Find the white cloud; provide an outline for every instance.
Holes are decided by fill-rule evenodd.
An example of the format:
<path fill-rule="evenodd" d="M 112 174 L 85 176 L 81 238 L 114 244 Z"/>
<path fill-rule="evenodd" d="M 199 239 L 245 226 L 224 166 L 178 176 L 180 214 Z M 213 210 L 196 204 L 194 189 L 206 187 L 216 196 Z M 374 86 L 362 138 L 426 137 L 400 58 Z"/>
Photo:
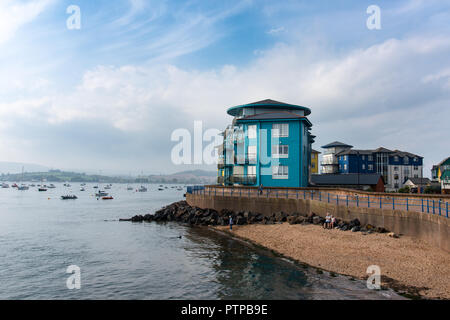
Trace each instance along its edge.
<path fill-rule="evenodd" d="M 73 92 L 0 104 L 0 114 L 5 124 L 10 118 L 34 117 L 55 127 L 74 122 L 96 122 L 106 124 L 125 133 L 137 136 L 158 137 L 161 143 L 170 145 L 170 133 L 173 129 L 192 126 L 193 120 L 205 120 L 204 126 L 221 129 L 232 120 L 225 113 L 230 106 L 269 98 L 307 106 L 312 109 L 313 132 L 317 135 L 317 146 L 333 140 L 342 140 L 361 148 L 385 147 L 403 149 L 423 155 L 429 163 L 438 161 L 450 147 L 448 140 L 441 140 L 436 128 L 449 126 L 444 120 L 450 118 L 450 87 L 442 85 L 442 81 L 448 80 L 450 60 L 450 38 L 437 37 L 431 38 L 414 37 L 405 39 L 391 39 L 364 49 L 356 49 L 346 53 L 337 54 L 319 46 L 289 45 L 280 44 L 258 56 L 257 60 L 245 67 L 240 68 L 230 65 L 208 71 L 185 70 L 173 65 L 149 66 L 99 66 L 85 73 L 82 80 Z"/>
<path fill-rule="evenodd" d="M 278 34 L 285 31 L 285 28 L 283 27 L 279 27 L 277 28 L 273 28 L 266 32 L 269 34 L 272 35 Z"/>
<path fill-rule="evenodd" d="M 35 0 L 24 2 L 25 1 L 2 0 L 0 3 L 0 45 L 11 39 L 19 28 L 32 21 L 48 7 L 54 0 Z"/>

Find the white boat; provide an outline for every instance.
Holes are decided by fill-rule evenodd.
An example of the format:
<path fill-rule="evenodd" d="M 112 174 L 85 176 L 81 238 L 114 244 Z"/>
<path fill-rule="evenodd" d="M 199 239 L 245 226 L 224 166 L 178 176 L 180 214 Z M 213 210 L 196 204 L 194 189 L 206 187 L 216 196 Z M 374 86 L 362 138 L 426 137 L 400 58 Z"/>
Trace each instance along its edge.
<path fill-rule="evenodd" d="M 111 186 L 109 185 L 107 185 L 103 188 L 106 190 L 107 189 L 111 189 Z"/>
<path fill-rule="evenodd" d="M 103 191 L 99 190 L 95 195 L 97 196 L 95 197 L 101 197 L 106 196 L 109 194 Z"/>
<path fill-rule="evenodd" d="M 85 188 L 84 187 L 80 187 L 80 191 L 85 191 Z"/>
<path fill-rule="evenodd" d="M 147 188 L 143 186 L 141 186 L 138 190 L 138 192 L 147 192 Z"/>
<path fill-rule="evenodd" d="M 47 187 L 50 188 L 55 188 L 57 187 L 53 184 L 51 184 Z"/>
<path fill-rule="evenodd" d="M 19 190 L 29 190 L 29 187 L 26 185 L 22 183 L 21 185 L 16 188 Z M 24 167 L 22 167 L 22 176 L 21 181 L 23 181 L 24 171 Z"/>
<path fill-rule="evenodd" d="M 9 188 L 10 187 L 9 184 L 5 183 L 2 183 L 1 187 L 4 188 Z"/>

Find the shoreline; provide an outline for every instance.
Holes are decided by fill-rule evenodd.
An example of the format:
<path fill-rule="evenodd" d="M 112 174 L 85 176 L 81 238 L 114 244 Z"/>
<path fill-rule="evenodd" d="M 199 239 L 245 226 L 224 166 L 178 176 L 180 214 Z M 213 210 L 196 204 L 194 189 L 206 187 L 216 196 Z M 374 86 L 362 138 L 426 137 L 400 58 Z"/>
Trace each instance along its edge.
<path fill-rule="evenodd" d="M 333 232 L 340 233 L 344 236 L 359 236 L 355 233 L 345 234 L 336 230 L 328 230 L 316 225 L 291 225 L 285 223 L 277 225 L 251 225 L 233 226 L 233 231 L 230 231 L 228 226 L 214 226 L 208 227 L 211 229 L 222 234 L 247 242 L 255 246 L 260 247 L 273 252 L 281 257 L 289 259 L 301 265 L 306 265 L 312 268 L 361 280 L 367 280 L 368 274 L 365 274 L 366 269 L 358 271 L 356 266 L 360 261 L 349 258 L 347 262 L 347 268 L 342 269 L 342 265 L 335 263 L 335 256 L 325 259 L 323 253 L 319 253 L 315 255 L 309 255 L 310 259 L 300 259 L 300 255 L 292 250 L 292 243 L 287 246 L 278 246 L 275 244 L 269 245 L 268 243 L 273 241 L 274 237 L 278 238 L 282 237 L 282 233 L 290 230 L 285 230 L 288 228 L 294 229 L 305 228 L 308 234 L 302 233 L 316 240 L 321 240 L 310 235 L 311 228 L 316 228 L 319 233 L 326 232 Z M 446 300 L 450 299 L 450 282 L 444 273 L 443 278 L 439 277 L 433 281 L 419 279 L 417 274 L 401 277 L 398 276 L 398 268 L 402 269 L 402 264 L 410 262 L 395 262 L 395 268 L 385 265 L 381 267 L 381 288 L 391 288 L 398 294 L 410 299 L 427 299 Z M 421 246 L 430 247 L 430 245 L 419 240 L 406 237 L 399 239 L 389 237 L 385 234 L 381 234 L 376 237 L 384 238 L 387 242 L 402 240 L 411 244 L 416 244 L 419 242 Z M 436 249 L 443 255 L 443 259 L 450 263 L 450 255 L 440 249 Z M 425 282 L 430 286 L 427 287 L 420 285 Z M 276 227 L 276 232 L 268 229 Z M 358 242 L 351 241 L 356 247 Z M 367 257 L 365 255 L 361 255 L 363 260 Z M 370 237 L 376 235 L 367 235 L 364 237 Z M 384 274 L 383 270 L 391 276 Z M 320 252 L 319 245 L 316 249 Z M 355 255 L 354 251 L 351 255 Z"/>
<path fill-rule="evenodd" d="M 247 242 L 265 249 L 290 260 L 316 269 L 365 281 L 369 276 L 366 269 L 370 266 L 379 266 L 381 275 L 381 287 L 391 289 L 407 298 L 416 299 L 450 299 L 450 278 L 447 273 L 450 262 L 450 253 L 423 240 L 393 233 L 383 228 L 370 225 L 361 225 L 358 219 L 349 221 L 338 220 L 336 229 L 324 229 L 322 225 L 325 219 L 314 214 L 306 215 L 295 213 L 290 215 L 282 212 L 277 212 L 267 216 L 248 211 L 235 212 L 225 209 L 220 211 L 189 206 L 186 201 L 179 201 L 166 206 L 152 214 L 138 215 L 118 221 L 145 222 L 176 222 L 192 226 L 204 227 Z M 234 220 L 233 230 L 229 231 L 228 222 L 230 215 Z"/>

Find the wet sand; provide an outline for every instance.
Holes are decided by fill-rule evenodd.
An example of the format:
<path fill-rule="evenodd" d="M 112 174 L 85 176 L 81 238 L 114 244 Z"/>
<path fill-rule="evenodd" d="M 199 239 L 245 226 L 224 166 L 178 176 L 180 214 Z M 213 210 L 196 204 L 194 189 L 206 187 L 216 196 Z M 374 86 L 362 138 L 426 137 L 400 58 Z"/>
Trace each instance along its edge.
<path fill-rule="evenodd" d="M 435 247 L 422 240 L 404 236 L 397 239 L 384 234 L 377 233 L 364 235 L 364 233 L 335 230 L 328 230 L 316 225 L 291 225 L 287 223 L 271 225 L 253 225 L 233 226 L 232 234 L 272 250 L 300 262 L 329 271 L 362 279 L 367 279 L 367 267 L 371 265 L 377 265 L 381 268 L 382 285 L 392 288 L 400 292 L 431 299 L 450 299 L 450 253 Z M 229 227 L 214 227 L 219 230 L 229 232 Z"/>

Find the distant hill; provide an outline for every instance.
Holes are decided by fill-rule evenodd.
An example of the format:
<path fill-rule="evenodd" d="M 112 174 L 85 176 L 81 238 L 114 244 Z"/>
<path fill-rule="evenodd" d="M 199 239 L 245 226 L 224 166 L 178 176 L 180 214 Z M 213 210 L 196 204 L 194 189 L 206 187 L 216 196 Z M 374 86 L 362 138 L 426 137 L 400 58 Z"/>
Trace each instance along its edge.
<path fill-rule="evenodd" d="M 40 172 L 47 171 L 51 168 L 45 166 L 29 163 L 8 162 L 4 162 L 0 161 L 0 174 L 3 173 L 5 174 L 10 173 L 21 173 L 22 171 L 22 167 L 24 167 L 24 171 L 27 172 Z"/>
<path fill-rule="evenodd" d="M 208 184 L 215 183 L 216 179 L 216 173 L 213 171 L 197 170 L 187 171 L 166 175 L 157 175 L 141 176 L 137 178 L 133 177 L 97 175 L 95 174 L 92 175 L 84 173 L 56 170 L 50 170 L 31 172 L 24 170 L 23 179 L 22 179 L 21 166 L 19 173 L 0 173 L 0 181 L 9 181 L 13 182 L 24 181 L 29 181 L 27 182 L 45 180 L 49 182 L 90 182 L 113 183 L 169 183 L 192 184 Z"/>
<path fill-rule="evenodd" d="M 160 183 L 178 183 L 189 184 L 187 183 L 196 184 L 208 184 L 215 183 L 217 175 L 216 171 L 194 170 L 189 171 L 184 171 L 168 175 L 150 175 L 148 178 L 149 182 Z"/>

